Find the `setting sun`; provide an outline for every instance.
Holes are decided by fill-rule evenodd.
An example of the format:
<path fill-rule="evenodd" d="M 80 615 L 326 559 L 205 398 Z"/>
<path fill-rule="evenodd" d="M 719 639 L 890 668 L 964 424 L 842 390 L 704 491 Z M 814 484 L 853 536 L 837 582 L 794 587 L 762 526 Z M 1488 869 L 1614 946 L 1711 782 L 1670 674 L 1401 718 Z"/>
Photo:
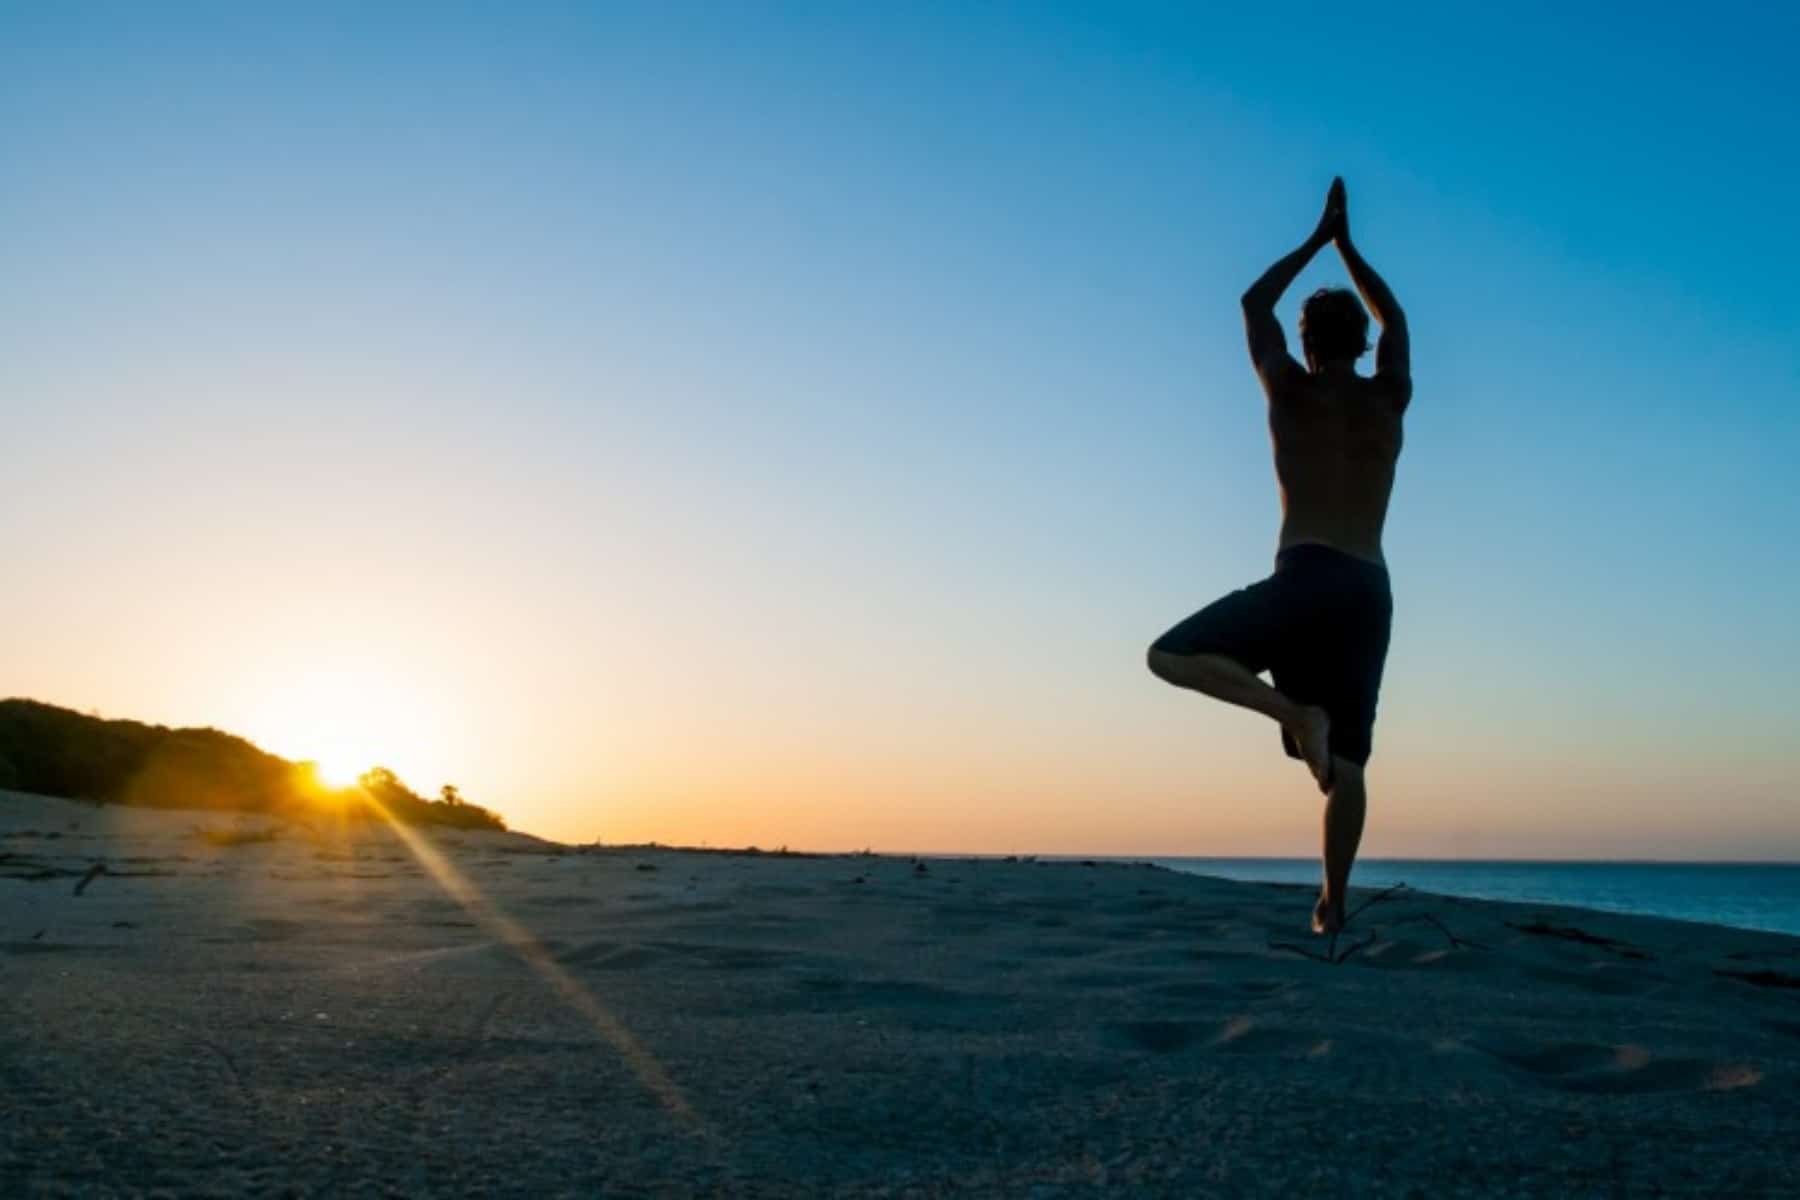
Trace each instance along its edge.
<path fill-rule="evenodd" d="M 332 790 L 352 786 L 364 772 L 378 765 L 390 767 L 404 778 L 431 788 L 441 781 L 440 734 L 434 721 L 435 708 L 414 690 L 367 666 L 346 664 L 315 667 L 300 673 L 259 699 L 244 731 L 265 750 L 315 764 L 319 782 Z"/>
<path fill-rule="evenodd" d="M 374 762 L 367 756 L 351 751 L 334 749 L 320 750 L 313 759 L 319 781 L 329 788 L 340 789 L 352 786 Z"/>

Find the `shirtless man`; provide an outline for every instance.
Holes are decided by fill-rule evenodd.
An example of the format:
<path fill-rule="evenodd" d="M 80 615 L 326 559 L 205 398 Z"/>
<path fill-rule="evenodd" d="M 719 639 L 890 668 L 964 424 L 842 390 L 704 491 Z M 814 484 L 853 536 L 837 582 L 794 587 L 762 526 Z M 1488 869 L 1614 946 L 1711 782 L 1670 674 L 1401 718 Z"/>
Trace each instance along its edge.
<path fill-rule="evenodd" d="M 1315 932 L 1334 933 L 1343 926 L 1348 879 L 1363 829 L 1366 806 L 1365 774 L 1393 607 L 1380 539 L 1402 441 L 1402 416 L 1412 395 L 1406 318 L 1388 288 L 1351 243 L 1344 184 L 1336 179 L 1316 230 L 1298 249 L 1276 262 L 1242 297 L 1250 354 L 1269 401 L 1269 421 L 1284 512 L 1273 576 L 1226 596 L 1177 624 L 1151 646 L 1149 669 L 1165 681 L 1263 714 L 1280 723 L 1286 753 L 1304 761 L 1325 795 L 1322 890 L 1312 917 Z M 1367 350 L 1368 316 L 1351 292 L 1321 288 L 1304 303 L 1299 324 L 1306 368 L 1290 356 L 1274 304 L 1318 251 L 1334 242 L 1362 299 L 1381 326 L 1374 376 L 1359 377 L 1354 364 Z M 1258 677 L 1269 670 L 1274 686 Z"/>

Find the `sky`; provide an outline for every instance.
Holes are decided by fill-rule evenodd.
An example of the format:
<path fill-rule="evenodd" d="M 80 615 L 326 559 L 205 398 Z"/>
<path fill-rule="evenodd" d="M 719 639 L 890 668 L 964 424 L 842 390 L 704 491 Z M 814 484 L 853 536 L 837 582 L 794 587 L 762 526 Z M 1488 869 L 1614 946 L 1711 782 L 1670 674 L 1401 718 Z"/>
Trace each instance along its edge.
<path fill-rule="evenodd" d="M 392 767 L 421 791 L 450 781 L 524 830 L 553 838 L 919 851 L 1300 855 L 1316 852 L 1320 800 L 1267 721 L 1165 686 L 1144 670 L 1147 643 L 1192 609 L 1269 572 L 1279 518 L 1262 399 L 1244 349 L 1238 295 L 1311 230 L 1332 175 L 1347 179 L 1352 232 L 1410 314 L 1415 389 L 1385 542 L 1397 600 L 1363 852 L 1389 856 L 1800 858 L 1794 789 L 1800 330 L 1795 12 L 1776 5 L 1641 5 L 1629 23 L 1559 5 L 1256 6 L 707 4 L 0 5 L 0 628 L 0 691 L 120 717 L 227 728 L 289 757 Z M 1328 250 L 1282 301 L 1290 332 L 1301 296 L 1345 274 Z"/>

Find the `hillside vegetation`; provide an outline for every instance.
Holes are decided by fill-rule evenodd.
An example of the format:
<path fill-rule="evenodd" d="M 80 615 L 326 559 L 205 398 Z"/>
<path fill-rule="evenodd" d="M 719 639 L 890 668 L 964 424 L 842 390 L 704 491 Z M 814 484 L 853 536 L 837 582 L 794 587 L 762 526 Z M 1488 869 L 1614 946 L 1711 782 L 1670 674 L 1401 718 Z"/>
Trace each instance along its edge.
<path fill-rule="evenodd" d="M 247 740 L 212 728 L 173 728 L 128 720 L 110 720 L 27 699 L 0 700 L 0 788 L 112 804 L 148 807 L 248 811 L 291 816 L 329 802 L 370 815 L 371 798 L 404 822 L 474 829 L 505 829 L 503 819 L 485 807 L 462 800 L 456 788 L 447 784 L 438 800 L 427 799 L 412 791 L 392 771 L 377 767 L 363 776 L 359 787 L 333 790 L 321 786 L 312 763 L 293 762 L 265 752 Z"/>

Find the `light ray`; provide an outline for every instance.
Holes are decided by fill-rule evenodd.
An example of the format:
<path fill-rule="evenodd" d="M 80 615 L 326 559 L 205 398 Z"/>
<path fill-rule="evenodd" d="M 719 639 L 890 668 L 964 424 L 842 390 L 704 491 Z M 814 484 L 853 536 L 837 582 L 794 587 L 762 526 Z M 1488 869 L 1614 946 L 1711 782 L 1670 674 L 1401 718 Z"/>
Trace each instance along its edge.
<path fill-rule="evenodd" d="M 429 840 L 400 821 L 366 788 L 358 792 L 386 823 L 443 890 L 488 932 L 537 972 L 560 998 L 583 1017 L 602 1040 L 618 1053 L 637 1079 L 666 1109 L 692 1131 L 711 1141 L 714 1135 L 655 1056 L 577 980 L 558 964 L 530 931 L 499 909 Z"/>

